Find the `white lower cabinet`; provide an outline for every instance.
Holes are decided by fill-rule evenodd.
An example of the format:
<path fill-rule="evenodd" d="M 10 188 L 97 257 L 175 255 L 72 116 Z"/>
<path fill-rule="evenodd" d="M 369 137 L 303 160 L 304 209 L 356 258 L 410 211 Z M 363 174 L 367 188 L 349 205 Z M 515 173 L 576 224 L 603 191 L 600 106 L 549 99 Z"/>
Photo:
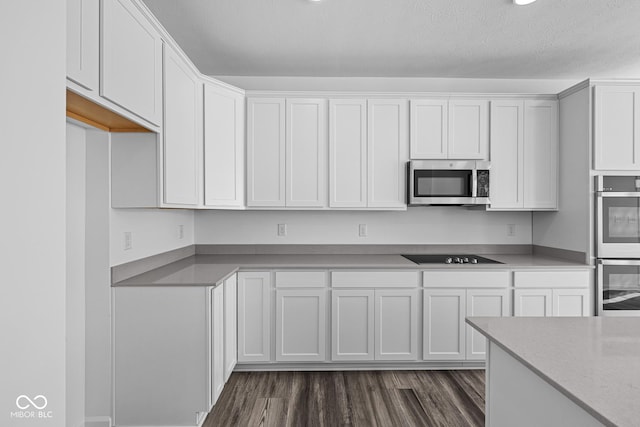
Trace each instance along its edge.
<path fill-rule="evenodd" d="M 375 336 L 374 340 L 375 360 L 417 360 L 418 329 L 418 297 L 417 290 L 375 290 Z"/>
<path fill-rule="evenodd" d="M 535 316 L 539 317 L 558 316 L 588 316 L 592 315 L 591 302 L 592 276 L 589 270 L 567 271 L 515 271 L 514 276 L 514 316 Z"/>
<path fill-rule="evenodd" d="M 423 359 L 445 361 L 484 360 L 486 353 L 486 339 L 465 323 L 465 318 L 469 316 L 486 316 L 497 317 L 510 315 L 510 271 L 459 271 L 433 271 L 423 272 L 424 292 Z"/>
<path fill-rule="evenodd" d="M 235 274 L 224 281 L 224 347 L 225 351 L 224 358 L 224 379 L 226 384 L 237 363 L 237 277 Z"/>
<path fill-rule="evenodd" d="M 214 287 L 117 287 L 112 289 L 112 300 L 114 364 L 114 425 L 131 426 L 199 426 L 224 387 L 224 308 L 225 304 L 223 286 Z"/>
<path fill-rule="evenodd" d="M 326 305 L 327 289 L 289 289 L 276 291 L 276 352 L 275 357 L 276 361 L 298 362 L 311 361 L 326 361 Z"/>
<path fill-rule="evenodd" d="M 269 362 L 271 358 L 271 299 L 271 272 L 240 272 L 238 276 L 238 362 Z"/>
<path fill-rule="evenodd" d="M 465 356 L 465 335 L 464 318 L 466 311 L 465 289 L 425 289 L 423 312 L 424 319 L 423 340 L 423 359 L 428 360 L 463 360 Z"/>
<path fill-rule="evenodd" d="M 361 361 L 384 360 L 390 361 L 417 360 L 418 332 L 418 294 L 416 289 L 372 290 L 332 290 L 332 361 Z"/>
<path fill-rule="evenodd" d="M 552 289 L 514 289 L 514 316 L 541 317 L 551 316 L 552 310 Z"/>
<path fill-rule="evenodd" d="M 218 286 L 210 290 L 211 318 L 211 355 L 210 359 L 211 363 L 211 377 L 210 406 L 215 404 L 221 393 L 225 383 L 225 378 L 224 371 L 225 367 L 224 360 L 224 299 L 224 286 Z"/>
<path fill-rule="evenodd" d="M 509 290 L 505 289 L 466 289 L 466 316 L 492 317 L 504 317 L 510 315 Z M 473 360 L 475 359 L 484 360 L 486 356 L 486 349 L 487 341 L 485 337 L 469 325 L 465 325 L 466 329 L 466 360 Z"/>
<path fill-rule="evenodd" d="M 361 361 L 374 360 L 374 290 L 332 290 L 332 360 L 339 361 Z"/>

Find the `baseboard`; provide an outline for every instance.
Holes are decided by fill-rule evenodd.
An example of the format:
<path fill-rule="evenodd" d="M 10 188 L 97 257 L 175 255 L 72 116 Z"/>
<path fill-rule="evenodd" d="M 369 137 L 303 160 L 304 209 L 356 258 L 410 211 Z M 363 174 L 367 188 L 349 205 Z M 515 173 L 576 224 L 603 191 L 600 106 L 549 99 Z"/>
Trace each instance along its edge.
<path fill-rule="evenodd" d="M 234 369 L 234 372 L 271 371 L 366 371 L 389 370 L 443 370 L 466 369 L 485 369 L 485 361 L 480 360 L 478 361 L 463 361 L 413 362 L 379 362 L 373 363 L 369 362 L 351 363 L 342 363 L 338 362 L 322 363 L 238 363 Z"/>
<path fill-rule="evenodd" d="M 94 417 L 85 417 L 84 427 L 112 427 L 113 425 L 110 417 L 108 416 L 96 416 Z"/>

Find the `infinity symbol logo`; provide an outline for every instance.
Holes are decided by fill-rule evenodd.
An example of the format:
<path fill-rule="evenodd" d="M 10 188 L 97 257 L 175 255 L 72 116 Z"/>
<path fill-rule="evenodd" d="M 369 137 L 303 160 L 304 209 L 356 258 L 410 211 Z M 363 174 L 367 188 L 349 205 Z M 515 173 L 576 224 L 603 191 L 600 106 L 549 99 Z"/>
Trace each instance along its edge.
<path fill-rule="evenodd" d="M 41 395 L 36 396 L 32 399 L 25 395 L 19 395 L 16 400 L 16 405 L 19 409 L 24 410 L 32 406 L 39 410 L 43 409 L 47 406 L 48 402 L 45 396 Z M 37 405 L 36 401 L 40 401 L 41 405 Z"/>

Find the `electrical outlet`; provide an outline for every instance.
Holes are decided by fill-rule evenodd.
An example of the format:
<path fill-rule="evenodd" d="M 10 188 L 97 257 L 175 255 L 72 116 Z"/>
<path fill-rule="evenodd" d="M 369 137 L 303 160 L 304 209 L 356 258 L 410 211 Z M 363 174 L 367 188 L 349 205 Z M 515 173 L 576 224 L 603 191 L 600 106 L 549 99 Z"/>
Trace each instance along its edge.
<path fill-rule="evenodd" d="M 516 236 L 516 225 L 514 224 L 507 224 L 507 235 L 508 237 L 512 237 Z"/>
<path fill-rule="evenodd" d="M 179 239 L 183 239 L 184 237 L 184 224 L 183 226 L 182 224 L 178 226 L 178 237 Z"/>
<path fill-rule="evenodd" d="M 367 237 L 368 233 L 367 224 L 359 224 L 359 237 Z"/>
<path fill-rule="evenodd" d="M 127 231 L 125 232 L 124 233 L 124 250 L 131 250 L 132 248 L 132 233 L 133 232 Z"/>
<path fill-rule="evenodd" d="M 278 224 L 277 231 L 277 235 L 281 237 L 283 237 L 287 235 L 287 224 Z"/>

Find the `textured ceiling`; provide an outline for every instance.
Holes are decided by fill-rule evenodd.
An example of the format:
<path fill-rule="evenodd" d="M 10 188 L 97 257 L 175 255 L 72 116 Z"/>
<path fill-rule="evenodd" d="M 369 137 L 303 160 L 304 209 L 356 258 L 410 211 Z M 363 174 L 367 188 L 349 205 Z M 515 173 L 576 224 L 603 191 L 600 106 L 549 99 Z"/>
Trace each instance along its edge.
<path fill-rule="evenodd" d="M 201 71 L 209 75 L 270 76 L 344 76 L 580 79 L 588 77 L 640 77 L 640 0 L 540 0 L 528 6 L 514 6 L 511 0 L 327 0 L 317 3 L 306 0 L 143 0 Z"/>

